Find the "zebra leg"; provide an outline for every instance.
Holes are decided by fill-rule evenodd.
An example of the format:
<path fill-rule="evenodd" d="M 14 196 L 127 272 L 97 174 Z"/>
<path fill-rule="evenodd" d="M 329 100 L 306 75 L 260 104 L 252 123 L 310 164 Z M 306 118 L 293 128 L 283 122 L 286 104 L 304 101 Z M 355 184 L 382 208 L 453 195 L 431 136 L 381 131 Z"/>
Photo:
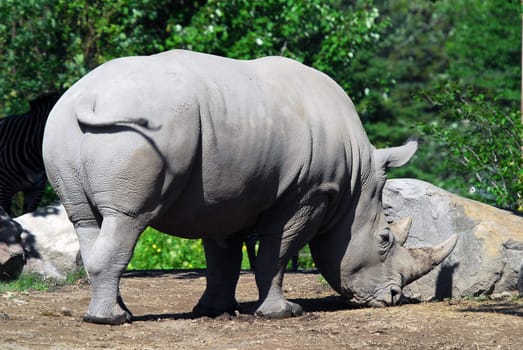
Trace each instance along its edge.
<path fill-rule="evenodd" d="M 12 217 L 12 198 L 14 194 L 10 192 L 12 191 L 8 191 L 0 187 L 0 205 L 9 216 Z"/>
<path fill-rule="evenodd" d="M 44 185 L 28 189 L 23 191 L 24 196 L 23 211 L 24 213 L 31 212 L 37 209 L 38 206 L 42 198 L 45 191 L 45 182 Z"/>

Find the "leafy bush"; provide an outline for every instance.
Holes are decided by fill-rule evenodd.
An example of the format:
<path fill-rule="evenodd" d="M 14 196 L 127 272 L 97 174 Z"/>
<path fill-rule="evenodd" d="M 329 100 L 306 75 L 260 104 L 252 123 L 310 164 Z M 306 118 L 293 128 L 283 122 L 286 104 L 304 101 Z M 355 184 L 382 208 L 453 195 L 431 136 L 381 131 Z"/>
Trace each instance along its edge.
<path fill-rule="evenodd" d="M 194 12 L 188 23 L 184 18 L 172 18 L 167 25 L 166 47 L 194 50 L 241 59 L 251 59 L 271 55 L 279 55 L 295 59 L 318 69 L 334 78 L 345 88 L 351 90 L 353 94 L 363 95 L 362 81 L 353 77 L 362 70 L 357 61 L 359 51 L 366 47 L 371 47 L 380 39 L 380 33 L 387 24 L 380 21 L 378 9 L 368 0 L 360 0 L 344 6 L 336 3 L 319 0 L 302 1 L 288 0 L 271 0 L 261 1 L 245 0 L 227 1 L 209 0 Z"/>
<path fill-rule="evenodd" d="M 200 239 L 196 240 L 185 239 L 164 234 L 150 227 L 143 232 L 135 248 L 133 256 L 128 266 L 129 270 L 175 269 L 205 268 L 206 264 L 203 246 Z M 307 246 L 300 253 L 298 264 L 299 269 L 308 269 L 315 268 Z M 246 248 L 244 244 L 243 249 L 242 269 L 250 269 Z"/>
<path fill-rule="evenodd" d="M 132 258 L 128 266 L 129 270 L 164 269 L 180 269 L 201 268 L 205 268 L 205 257 L 201 240 L 189 240 L 171 236 L 162 233 L 149 227 L 142 234 L 137 244 Z"/>
<path fill-rule="evenodd" d="M 441 113 L 443 119 L 421 127 L 422 131 L 434 137 L 446 146 L 449 157 L 445 159 L 448 168 L 452 168 L 453 174 L 462 174 L 459 182 L 462 186 L 453 190 L 469 195 L 490 204 L 505 208 L 523 212 L 523 159 L 521 155 L 521 139 L 523 130 L 520 119 L 521 115 L 518 110 L 511 111 L 486 100 L 482 94 L 474 94 L 466 90 L 447 85 L 442 88 L 441 92 L 426 96 L 434 107 Z"/>

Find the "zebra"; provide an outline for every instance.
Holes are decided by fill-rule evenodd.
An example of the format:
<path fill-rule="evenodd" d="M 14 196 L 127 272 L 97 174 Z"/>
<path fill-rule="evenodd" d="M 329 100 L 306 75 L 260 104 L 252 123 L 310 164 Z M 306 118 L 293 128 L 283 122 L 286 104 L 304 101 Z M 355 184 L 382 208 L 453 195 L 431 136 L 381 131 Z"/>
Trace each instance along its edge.
<path fill-rule="evenodd" d="M 0 119 L 0 207 L 3 207 L 6 213 L 11 216 L 12 212 L 11 208 L 13 196 L 20 191 L 24 193 L 23 213 L 34 211 L 37 207 L 43 195 L 46 184 L 46 178 L 42 155 L 42 146 L 44 127 L 50 112 L 60 95 L 56 93 L 50 93 L 41 96 L 30 102 L 30 111 L 24 114 L 8 116 Z"/>

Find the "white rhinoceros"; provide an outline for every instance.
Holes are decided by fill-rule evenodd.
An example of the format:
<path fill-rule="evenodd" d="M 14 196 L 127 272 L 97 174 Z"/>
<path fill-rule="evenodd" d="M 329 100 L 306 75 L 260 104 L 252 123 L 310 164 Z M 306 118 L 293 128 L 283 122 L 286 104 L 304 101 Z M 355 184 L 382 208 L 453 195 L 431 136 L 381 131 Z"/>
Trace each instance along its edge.
<path fill-rule="evenodd" d="M 43 151 L 47 174 L 77 231 L 84 263 L 91 282 L 92 298 L 84 319 L 89 322 L 119 324 L 132 319 L 119 294 L 120 275 L 128 263 L 140 233 L 149 225 L 166 233 L 188 238 L 203 238 L 207 264 L 207 288 L 194 310 L 195 314 L 214 315 L 236 309 L 235 290 L 240 271 L 242 238 L 247 232 L 257 232 L 260 243 L 255 272 L 260 304 L 255 313 L 272 317 L 286 317 L 301 314 L 301 307 L 285 299 L 282 290 L 283 273 L 289 258 L 308 242 L 317 267 L 333 288 L 352 302 L 374 306 L 393 305 L 399 300 L 403 286 L 425 274 L 441 262 L 455 247 L 455 236 L 435 248 L 407 249 L 402 246 L 410 226 L 410 218 L 389 225 L 384 217 L 381 199 L 386 167 L 402 166 L 415 152 L 417 144 L 414 140 L 400 147 L 377 150 L 371 145 L 350 99 L 342 89 L 325 74 L 286 58 L 272 57 L 243 61 L 180 50 L 150 56 L 115 59 L 100 66 L 75 83 L 60 99 L 50 114 L 45 131 Z"/>

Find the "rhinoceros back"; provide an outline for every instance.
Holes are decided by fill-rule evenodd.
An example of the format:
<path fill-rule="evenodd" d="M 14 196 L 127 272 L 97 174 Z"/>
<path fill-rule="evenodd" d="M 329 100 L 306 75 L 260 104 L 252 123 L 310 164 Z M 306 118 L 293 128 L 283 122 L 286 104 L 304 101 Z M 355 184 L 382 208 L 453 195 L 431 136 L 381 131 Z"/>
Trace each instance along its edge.
<path fill-rule="evenodd" d="M 346 183 L 348 151 L 353 138 L 362 138 L 368 143 L 351 101 L 339 86 L 324 74 L 288 59 L 272 57 L 251 61 L 240 61 L 183 51 L 172 51 L 152 56 L 124 58 L 108 62 L 82 78 L 65 94 L 60 108 L 50 117 L 48 137 L 58 139 L 71 132 L 76 133 L 67 148 L 70 154 L 61 158 L 74 159 L 72 172 L 84 172 L 86 179 L 80 179 L 79 184 L 96 207 L 113 206 L 114 197 L 124 202 L 129 187 L 142 188 L 138 192 L 147 195 L 147 208 L 155 224 L 164 231 L 172 227 L 171 233 L 187 232 L 238 231 L 256 223 L 258 217 L 285 196 L 293 196 L 297 200 L 308 191 L 325 183 Z M 158 170 L 157 178 L 153 182 L 148 170 L 147 183 L 142 183 L 136 166 Z M 55 125 L 71 117 L 78 126 L 68 131 Z M 119 162 L 119 169 L 112 166 L 115 159 L 126 155 L 136 163 Z M 147 157 L 136 162 L 138 147 Z M 95 180 L 97 173 L 101 176 L 114 178 L 103 182 Z M 137 128 L 114 128 L 119 125 L 134 124 Z M 153 160 L 164 164 L 142 165 Z M 141 211 L 143 207 L 135 206 L 128 211 Z M 120 191 L 120 195 L 106 196 L 101 193 L 114 193 Z M 49 163 L 66 162 L 49 158 Z"/>

